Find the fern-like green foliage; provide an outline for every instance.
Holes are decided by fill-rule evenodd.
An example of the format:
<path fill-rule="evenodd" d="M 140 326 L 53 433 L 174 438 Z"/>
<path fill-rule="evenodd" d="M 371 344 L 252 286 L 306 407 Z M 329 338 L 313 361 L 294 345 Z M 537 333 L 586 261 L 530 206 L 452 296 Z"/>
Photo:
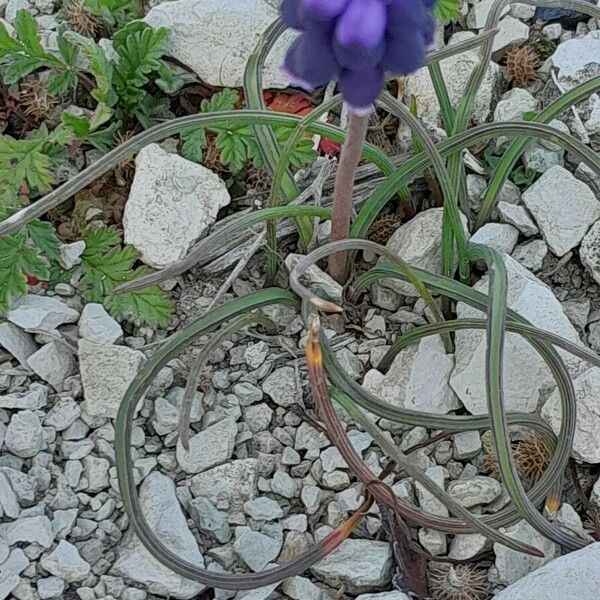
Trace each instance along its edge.
<path fill-rule="evenodd" d="M 41 44 L 37 22 L 27 10 L 19 10 L 14 22 L 15 38 L 9 34 L 4 24 L 0 23 L 0 65 L 4 82 L 9 85 L 17 82 L 34 71 L 44 68 L 56 70 L 56 75 L 48 87 L 49 94 L 61 95 L 76 87 L 78 82 L 77 67 L 78 51 L 63 35 L 58 35 L 58 42 L 59 56 L 46 51 Z"/>
<path fill-rule="evenodd" d="M 205 131 L 204 127 L 190 127 L 181 132 L 180 137 L 182 144 L 182 155 L 189 160 L 196 162 L 201 162 L 208 139 L 206 133 L 207 131 L 214 135 L 214 141 L 220 153 L 220 162 L 234 172 L 241 170 L 249 160 L 257 167 L 264 166 L 261 154 L 256 143 L 254 133 L 251 127 L 246 125 L 239 125 L 225 124 L 208 127 Z M 201 102 L 200 113 L 212 113 L 233 110 L 239 100 L 239 94 L 234 90 L 226 88 Z M 297 145 L 290 159 L 292 165 L 299 168 L 313 161 L 316 155 L 310 139 L 303 139 Z M 284 146 L 293 130 L 285 127 L 274 127 L 275 135 L 280 146 Z"/>
<path fill-rule="evenodd" d="M 71 131 L 60 126 L 50 133 L 44 125 L 24 139 L 17 140 L 7 135 L 0 135 L 0 189 L 6 194 L 16 195 L 21 186 L 26 185 L 28 195 L 34 196 L 48 192 L 51 188 L 54 181 L 53 168 L 54 163 L 61 157 L 65 147 L 73 138 Z M 7 201 L 4 195 L 4 204 L 12 207 L 13 202 Z"/>
<path fill-rule="evenodd" d="M 461 13 L 460 11 L 461 5 L 460 0 L 437 0 L 436 9 L 436 14 L 437 18 L 443 21 L 447 21 L 455 19 L 459 17 Z"/>
<path fill-rule="evenodd" d="M 143 15 L 143 8 L 141 0 L 85 0 L 85 7 L 93 14 L 99 16 L 108 27 L 113 28 L 122 26 L 134 19 L 139 18 Z"/>
<path fill-rule="evenodd" d="M 121 284 L 140 277 L 147 272 L 145 267 L 133 268 L 138 257 L 134 249 L 128 246 L 121 247 L 120 232 L 110 226 L 97 229 L 87 229 L 82 236 L 87 245 L 82 257 L 82 277 L 80 281 L 80 291 L 87 302 L 103 303 L 106 309 L 117 319 L 130 321 L 140 325 L 163 326 L 167 325 L 172 311 L 171 303 L 165 293 L 157 287 L 153 287 L 117 295 L 113 293 L 114 288 Z"/>

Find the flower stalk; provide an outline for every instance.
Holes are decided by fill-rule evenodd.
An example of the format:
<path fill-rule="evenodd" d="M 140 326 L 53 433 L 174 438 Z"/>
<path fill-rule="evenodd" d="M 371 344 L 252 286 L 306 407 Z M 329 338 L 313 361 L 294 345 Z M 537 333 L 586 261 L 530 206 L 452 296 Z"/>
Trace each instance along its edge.
<path fill-rule="evenodd" d="M 368 127 L 369 116 L 350 113 L 348 121 L 347 134 L 341 153 L 336 175 L 332 213 L 332 220 L 331 241 L 337 241 L 349 238 L 353 204 L 353 191 L 357 168 L 359 163 Z M 329 260 L 329 273 L 338 283 L 345 284 L 348 277 L 348 255 L 344 252 L 332 254 Z"/>

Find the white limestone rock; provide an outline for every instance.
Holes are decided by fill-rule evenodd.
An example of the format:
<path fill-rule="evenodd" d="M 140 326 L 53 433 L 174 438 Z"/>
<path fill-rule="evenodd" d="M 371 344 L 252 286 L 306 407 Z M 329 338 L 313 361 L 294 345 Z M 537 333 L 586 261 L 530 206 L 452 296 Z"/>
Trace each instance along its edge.
<path fill-rule="evenodd" d="M 570 172 L 559 166 L 555 166 L 544 173 L 541 178 L 523 194 L 523 202 L 535 219 L 549 247 L 557 256 L 561 257 L 579 244 L 588 230 L 600 217 L 600 203 L 591 189 L 584 183 L 575 178 Z M 565 202 L 566 197 L 569 201 Z"/>
<path fill-rule="evenodd" d="M 27 331 L 36 331 L 38 330 L 52 332 L 61 325 L 68 323 L 73 323 L 77 321 L 80 314 L 56 297 L 33 295 L 35 294 L 27 294 L 27 295 L 15 301 L 11 309 L 6 316 L 7 320 Z"/>
<path fill-rule="evenodd" d="M 236 422 L 233 418 L 226 418 L 190 437 L 190 451 L 186 452 L 179 440 L 177 446 L 176 455 L 178 463 L 185 472 L 196 474 L 226 462 L 232 457 L 236 437 L 238 430 Z"/>
<path fill-rule="evenodd" d="M 101 304 L 93 303 L 84 305 L 79 322 L 79 333 L 81 337 L 93 342 L 101 343 L 105 342 L 110 344 L 115 343 L 121 339 L 123 335 L 122 329 L 118 322 L 111 316 Z"/>
<path fill-rule="evenodd" d="M 502 492 L 501 484 L 495 479 L 491 477 L 481 476 L 477 475 L 469 478 L 455 480 L 449 483 L 448 488 L 449 495 L 466 508 L 470 508 L 481 505 L 490 503 L 500 496 Z"/>
<path fill-rule="evenodd" d="M 577 419 L 573 447 L 573 454 L 576 459 L 591 463 L 600 463 L 600 368 L 592 367 L 573 379 L 577 402 Z M 542 416 L 552 427 L 556 434 L 560 431 L 562 409 L 558 392 L 554 391 L 542 409 Z"/>
<path fill-rule="evenodd" d="M 231 461 L 194 476 L 190 488 L 193 495 L 207 498 L 218 508 L 223 505 L 228 506 L 230 501 L 236 500 L 242 503 L 256 497 L 258 476 L 258 461 L 254 458 L 248 458 Z"/>
<path fill-rule="evenodd" d="M 80 368 L 85 400 L 82 407 L 83 411 L 91 416 L 115 418 L 117 414 L 122 398 L 145 358 L 141 352 L 125 347 L 105 343 L 101 344 L 82 339 L 79 342 L 79 352 Z"/>
<path fill-rule="evenodd" d="M 28 359 L 28 365 L 37 375 L 52 386 L 56 391 L 62 391 L 65 379 L 77 372 L 75 362 L 70 350 L 60 343 L 56 341 L 52 341 L 41 348 Z"/>
<path fill-rule="evenodd" d="M 14 545 L 20 542 L 31 543 L 36 543 L 45 548 L 49 548 L 52 546 L 54 539 L 51 522 L 45 515 L 37 515 L 39 516 L 23 517 L 11 522 L 0 524 L 0 539 L 2 539 L 10 546 Z"/>
<path fill-rule="evenodd" d="M 236 531 L 236 539 L 233 546 L 238 555 L 252 571 L 257 572 L 262 570 L 279 555 L 282 545 L 283 538 L 276 539 L 276 538 L 253 530 L 248 527 L 239 527 Z"/>
<path fill-rule="evenodd" d="M 504 94 L 496 106 L 494 113 L 494 121 L 498 122 L 513 121 L 518 121 L 522 120 L 525 113 L 537 110 L 538 106 L 538 100 L 527 90 L 515 87 Z M 503 137 L 496 139 L 496 147 L 501 148 L 505 146 L 510 142 L 509 138 Z"/>
<path fill-rule="evenodd" d="M 583 37 L 570 39 L 560 44 L 551 58 L 552 65 L 558 69 L 558 78 L 566 92 L 582 83 L 600 75 L 600 30 L 590 32 Z"/>
<path fill-rule="evenodd" d="M 363 387 L 392 405 L 413 410 L 423 411 L 434 414 L 445 414 L 460 407 L 460 402 L 449 384 L 449 378 L 454 368 L 454 357 L 445 353 L 441 339 L 437 336 L 431 336 L 403 350 L 397 355 L 386 376 L 373 369 L 366 374 Z"/>
<path fill-rule="evenodd" d="M 538 549 L 544 554 L 544 558 L 526 555 L 497 543 L 493 545 L 496 558 L 495 565 L 498 571 L 500 581 L 505 584 L 511 584 L 531 573 L 551 560 L 558 552 L 557 546 L 531 527 L 527 522 L 522 520 L 510 527 L 500 529 L 504 533 L 511 538 L 521 541 Z"/>
<path fill-rule="evenodd" d="M 154 470 L 143 482 L 140 491 L 140 501 L 143 513 L 151 529 L 167 548 L 182 559 L 199 566 L 204 567 L 204 561 L 193 534 L 189 529 L 184 515 L 175 492 L 175 485 L 170 478 Z M 157 561 L 145 548 L 132 531 L 128 531 L 118 547 L 118 557 L 112 569 L 112 574 L 125 578 L 129 582 L 142 585 L 147 593 L 181 599 L 193 598 L 203 590 L 204 586 L 196 582 L 186 579 L 170 570 Z"/>
<path fill-rule="evenodd" d="M 5 445 L 9 452 L 21 458 L 29 458 L 34 456 L 39 453 L 43 445 L 42 427 L 37 414 L 30 410 L 24 410 L 13 414 L 13 415 L 7 427 L 5 437 Z"/>
<path fill-rule="evenodd" d="M 503 221 L 512 225 L 518 229 L 522 233 L 526 236 L 529 237 L 537 234 L 539 230 L 525 209 L 522 206 L 500 201 L 497 206 L 499 214 Z"/>
<path fill-rule="evenodd" d="M 166 51 L 168 55 L 182 62 L 208 84 L 219 87 L 241 87 L 246 63 L 261 35 L 279 15 L 277 4 L 266 0 L 180 0 L 160 4 L 149 11 L 144 20 L 155 28 L 166 26 L 171 32 Z M 278 42 L 270 53 L 263 72 L 263 88 L 285 88 L 290 84 L 280 69 L 289 44 L 295 37 L 293 33 L 287 31 Z"/>
<path fill-rule="evenodd" d="M 558 334 L 575 343 L 580 343 L 577 332 L 564 313 L 559 302 L 549 288 L 511 257 L 503 254 L 507 272 L 507 305 L 530 321 L 535 326 Z M 543 361 L 525 340 L 516 334 L 508 333 L 505 340 L 504 361 L 504 394 L 506 411 L 532 412 L 537 407 L 542 387 L 555 384 L 551 374 Z M 456 347 L 455 354 L 456 366 L 450 378 L 451 385 L 468 411 L 474 414 L 486 414 L 487 408 L 484 371 L 485 367 L 485 333 L 477 330 L 458 331 L 455 340 Z M 460 302 L 457 306 L 457 318 L 484 318 L 481 312 Z M 475 290 L 487 293 L 489 280 L 486 275 L 474 286 Z"/>
<path fill-rule="evenodd" d="M 217 175 L 205 167 L 165 151 L 158 144 L 149 144 L 140 151 L 136 159 L 135 176 L 125 208 L 123 219 L 125 242 L 134 246 L 141 253 L 143 261 L 156 268 L 163 268 L 182 259 L 192 245 L 216 219 L 219 209 L 229 204 L 230 197 L 225 184 Z"/>
<path fill-rule="evenodd" d="M 529 27 L 518 19 L 509 15 L 500 20 L 498 27 L 499 30 L 494 39 L 493 48 L 493 57 L 497 60 L 501 58 L 510 46 L 522 44 L 529 39 Z"/>
<path fill-rule="evenodd" d="M 6 349 L 24 368 L 29 368 L 27 362 L 30 356 L 37 351 L 37 347 L 31 335 L 10 322 L 0 323 L 0 346 Z"/>
<path fill-rule="evenodd" d="M 333 552 L 314 565 L 311 570 L 316 577 L 333 588 L 338 588 L 344 585 L 349 593 L 354 594 L 379 590 L 389 582 L 391 576 L 392 562 L 391 546 L 386 542 L 361 539 L 347 539 Z"/>
<path fill-rule="evenodd" d="M 41 558 L 40 564 L 45 570 L 68 583 L 73 583 L 84 580 L 90 572 L 91 568 L 89 563 L 82 558 L 77 548 L 72 544 L 65 540 L 61 540 L 56 548 L 49 554 Z"/>
<path fill-rule="evenodd" d="M 512 253 L 512 257 L 524 267 L 530 271 L 535 272 L 542 270 L 544 260 L 548 254 L 548 248 L 545 242 L 539 238 L 526 244 L 518 245 Z"/>
<path fill-rule="evenodd" d="M 583 264 L 589 271 L 596 282 L 600 284 L 600 220 L 592 226 L 583 239 L 579 251 L 580 257 Z"/>
<path fill-rule="evenodd" d="M 334 302 L 339 303 L 342 301 L 343 287 L 331 277 L 316 266 L 313 265 L 306 270 L 304 276 L 309 284 L 309 289 L 317 295 L 322 296 Z M 290 272 L 296 265 L 303 256 L 299 254 L 290 253 L 285 259 L 286 266 Z"/>
<path fill-rule="evenodd" d="M 470 242 L 474 244 L 479 244 L 490 247 L 499 251 L 510 254 L 514 249 L 518 241 L 519 233 L 515 227 L 509 224 L 501 223 L 487 223 L 475 232 L 471 238 Z"/>
<path fill-rule="evenodd" d="M 593 600 L 597 598 L 600 587 L 600 543 L 594 543 L 584 548 L 555 559 L 515 582 L 495 596 L 495 600 L 563 600 L 567 598 L 582 600 Z"/>
<path fill-rule="evenodd" d="M 457 107 L 463 96 L 468 81 L 474 68 L 479 62 L 478 51 L 472 50 L 448 58 L 440 62 L 442 72 L 447 85 L 450 99 L 453 107 Z M 406 78 L 405 91 L 405 99 L 415 95 L 420 116 L 434 125 L 441 125 L 441 113 L 433 85 L 427 68 L 425 67 Z M 502 80 L 501 69 L 496 63 L 490 62 L 472 110 L 472 119 L 477 125 L 485 122 L 489 116 L 491 103 L 497 93 Z M 473 36 L 468 32 L 462 32 L 460 36 L 454 35 L 450 43 L 460 41 Z"/>
<path fill-rule="evenodd" d="M 386 245 L 387 249 L 401 258 L 411 266 L 420 268 L 435 274 L 441 274 L 441 248 L 443 208 L 434 208 L 419 213 L 412 219 L 398 228 L 391 237 Z M 383 280 L 378 283 L 383 287 L 394 290 L 401 294 L 413 296 L 418 295 L 413 286 L 407 283 L 394 280 Z M 467 219 L 461 214 L 461 220 L 467 232 Z"/>

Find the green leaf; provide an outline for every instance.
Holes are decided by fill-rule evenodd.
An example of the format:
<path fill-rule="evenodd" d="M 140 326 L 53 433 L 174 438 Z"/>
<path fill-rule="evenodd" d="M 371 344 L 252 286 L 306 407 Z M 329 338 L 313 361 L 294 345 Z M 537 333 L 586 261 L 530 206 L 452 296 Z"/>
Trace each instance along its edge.
<path fill-rule="evenodd" d="M 50 259 L 57 261 L 60 257 L 60 242 L 58 238 L 53 224 L 49 222 L 39 220 L 35 220 L 28 224 L 26 229 L 33 246 Z"/>
<path fill-rule="evenodd" d="M 38 28 L 38 24 L 32 15 L 26 10 L 18 10 L 14 23 L 15 32 L 17 38 L 29 52 L 29 56 L 35 56 L 39 58 L 45 59 L 47 54 L 42 45 L 39 39 Z"/>
<path fill-rule="evenodd" d="M 120 244 L 121 238 L 119 231 L 114 227 L 101 227 L 103 228 L 93 229 L 89 228 L 84 231 L 83 238 L 86 244 L 86 248 L 83 254 L 83 259 L 92 259 L 97 256 L 105 253 L 114 247 Z"/>
<path fill-rule="evenodd" d="M 188 160 L 199 163 L 202 161 L 203 151 L 206 144 L 206 134 L 204 128 L 198 128 L 192 127 L 181 131 L 180 138 L 182 143 L 181 150 L 182 156 Z"/>
<path fill-rule="evenodd" d="M 67 111 L 63 111 L 62 116 L 62 121 L 66 128 L 70 128 L 76 138 L 81 140 L 90 144 L 103 153 L 107 151 L 112 146 L 116 134 L 120 128 L 122 122 L 116 121 L 110 124 L 107 128 L 99 130 L 93 131 L 91 121 L 88 117 L 75 115 Z"/>
<path fill-rule="evenodd" d="M 217 134 L 216 141 L 217 146 L 220 152 L 220 159 L 223 165 L 230 167 L 234 172 L 242 169 L 248 157 L 248 151 L 244 136 L 250 137 L 251 133 L 249 128 L 245 127 L 239 128 L 230 128 L 221 131 Z"/>
<path fill-rule="evenodd" d="M 461 4 L 460 0 L 438 0 L 435 9 L 435 13 L 437 18 L 443 21 L 447 21 L 452 20 L 458 18 L 461 14 Z"/>
<path fill-rule="evenodd" d="M 134 270 L 133 266 L 138 256 L 132 247 L 120 247 L 120 233 L 114 228 L 88 229 L 82 234 L 87 246 L 82 256 L 82 277 L 80 281 L 80 289 L 85 301 L 103 303 L 108 311 L 116 318 L 129 320 L 137 324 L 146 324 L 156 326 L 167 325 L 172 309 L 171 303 L 165 293 L 157 287 L 152 287 L 122 294 L 112 294 L 113 290 L 116 286 L 137 278 L 147 272 L 144 267 Z"/>
<path fill-rule="evenodd" d="M 210 98 L 202 100 L 200 107 L 200 111 L 204 113 L 210 113 L 233 110 L 239 99 L 239 95 L 236 90 L 225 88 L 225 89 L 214 94 Z"/>
<path fill-rule="evenodd" d="M 157 287 L 153 287 L 140 290 L 115 295 L 111 295 L 106 298 L 105 305 L 108 311 L 117 319 L 130 321 L 138 325 L 148 325 L 164 327 L 168 324 L 172 313 L 172 304 L 164 292 Z"/>
<path fill-rule="evenodd" d="M 54 178 L 51 167 L 51 159 L 43 150 L 43 142 L 35 139 L 15 140 L 7 135 L 0 135 L 0 182 L 17 190 L 25 181 L 32 192 L 45 193 L 51 189 Z"/>
<path fill-rule="evenodd" d="M 27 245 L 27 236 L 23 231 L 16 234 L 0 238 L 0 312 L 6 312 L 10 307 L 14 299 L 27 292 L 27 276 L 32 275 L 41 280 L 49 280 L 49 263 L 39 254 L 38 250 Z"/>
<path fill-rule="evenodd" d="M 313 162 L 316 157 L 316 152 L 313 147 L 313 141 L 309 138 L 302 138 L 296 145 L 290 157 L 290 164 L 296 168 L 300 168 Z M 274 130 L 277 141 L 280 147 L 285 147 L 288 140 L 293 134 L 294 130 L 290 128 L 277 127 Z"/>

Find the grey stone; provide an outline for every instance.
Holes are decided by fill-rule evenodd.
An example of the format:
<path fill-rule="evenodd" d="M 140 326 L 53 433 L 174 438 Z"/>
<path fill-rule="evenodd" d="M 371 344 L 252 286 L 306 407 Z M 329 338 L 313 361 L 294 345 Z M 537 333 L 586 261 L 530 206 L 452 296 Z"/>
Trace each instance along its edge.
<path fill-rule="evenodd" d="M 502 252 L 510 254 L 516 246 L 520 232 L 513 226 L 509 224 L 499 223 L 487 223 L 476 232 L 471 238 L 470 242 L 474 244 L 479 244 L 487 246 Z"/>
<path fill-rule="evenodd" d="M 18 586 L 22 579 L 18 575 L 10 574 L 6 574 L 0 581 L 0 600 L 4 600 L 4 599 L 9 597 L 10 593 Z"/>
<path fill-rule="evenodd" d="M 58 399 L 46 414 L 44 421 L 44 425 L 53 427 L 58 432 L 63 431 L 73 424 L 80 415 L 81 411 L 79 404 L 69 397 L 66 397 Z"/>
<path fill-rule="evenodd" d="M 445 353 L 441 339 L 437 336 L 431 336 L 403 350 L 399 353 L 385 376 L 375 369 L 366 373 L 363 383 L 363 387 L 394 406 L 437 414 L 445 414 L 460 407 L 459 400 L 449 384 L 449 378 L 454 368 L 454 360 L 452 356 Z M 431 369 L 432 364 L 436 365 L 436 369 Z"/>
<path fill-rule="evenodd" d="M 143 261 L 156 268 L 162 268 L 181 260 L 195 241 L 215 222 L 219 209 L 229 204 L 230 197 L 225 184 L 217 175 L 205 167 L 173 154 L 169 154 L 156 144 L 150 144 L 141 150 L 136 159 L 136 171 L 123 217 L 124 241 L 134 246 L 141 253 Z"/>
<path fill-rule="evenodd" d="M 50 576 L 51 577 L 42 578 L 37 581 L 37 590 L 40 597 L 43 600 L 54 598 L 62 597 L 65 587 L 64 581 L 58 577 Z"/>
<path fill-rule="evenodd" d="M 579 298 L 577 299 L 572 299 L 562 302 L 563 310 L 572 323 L 581 330 L 584 330 L 588 322 L 591 306 L 590 298 Z"/>
<path fill-rule="evenodd" d="M 42 557 L 40 564 L 45 570 L 68 583 L 72 583 L 84 580 L 90 572 L 91 567 L 80 555 L 76 547 L 67 541 L 61 540 L 56 548 L 49 554 Z"/>
<path fill-rule="evenodd" d="M 33 382 L 27 391 L 23 392 L 17 392 L 0 396 L 0 408 L 4 408 L 12 410 L 21 410 L 25 409 L 32 410 L 38 410 L 47 405 L 48 387 Z"/>
<path fill-rule="evenodd" d="M 6 430 L 5 445 L 9 452 L 21 458 L 29 458 L 35 456 L 41 449 L 43 445 L 42 427 L 38 417 L 35 413 L 29 410 L 14 413 Z"/>
<path fill-rule="evenodd" d="M 36 543 L 45 548 L 50 548 L 54 540 L 54 536 L 50 520 L 46 516 L 42 516 L 23 517 L 9 523 L 0 524 L 0 537 L 10 546 L 14 545 L 19 542 Z"/>
<path fill-rule="evenodd" d="M 457 560 L 469 560 L 483 551 L 487 544 L 487 538 L 480 534 L 474 533 L 476 534 L 461 534 L 455 535 L 450 545 L 449 558 Z"/>
<path fill-rule="evenodd" d="M 502 545 L 495 543 L 494 550 L 496 557 L 495 565 L 498 571 L 500 581 L 505 584 L 512 584 L 542 566 L 553 558 L 558 550 L 555 544 L 536 531 L 526 521 L 521 521 L 508 528 L 500 529 L 504 533 L 514 539 L 519 540 L 538 549 L 545 554 L 543 558 L 526 555 Z"/>
<path fill-rule="evenodd" d="M 273 415 L 273 411 L 266 402 L 249 406 L 244 411 L 244 421 L 253 433 L 266 430 L 272 419 Z"/>
<path fill-rule="evenodd" d="M 64 382 L 67 378 L 75 373 L 76 367 L 74 359 L 69 349 L 57 341 L 53 341 L 45 345 L 35 353 L 29 357 L 28 362 L 29 367 L 42 379 L 50 384 L 56 391 L 62 391 Z"/>
<path fill-rule="evenodd" d="M 481 29 L 485 27 L 491 9 L 494 4 L 494 0 L 483 0 L 471 6 L 466 21 L 468 28 L 475 29 Z M 510 7 L 506 6 L 501 11 L 500 16 L 504 16 L 509 13 Z"/>
<path fill-rule="evenodd" d="M 120 404 L 126 391 L 145 358 L 141 352 L 125 347 L 108 344 L 100 344 L 82 339 L 79 343 L 79 352 L 80 368 L 85 400 L 83 407 L 84 412 L 89 416 L 115 418 Z"/>
<path fill-rule="evenodd" d="M 42 296 L 31 294 L 27 295 L 15 301 L 6 316 L 9 321 L 26 330 L 39 330 L 52 332 L 61 325 L 68 323 L 73 323 L 77 321 L 80 314 L 56 297 Z"/>
<path fill-rule="evenodd" d="M 536 272 L 542 269 L 543 262 L 548 253 L 548 248 L 546 244 L 543 240 L 534 240 L 530 243 L 517 246 L 511 255 L 514 259 L 527 269 L 531 271 Z"/>
<path fill-rule="evenodd" d="M 109 474 L 110 464 L 107 459 L 87 455 L 89 456 L 83 457 L 84 472 L 88 483 L 87 490 L 89 492 L 95 493 L 107 488 L 110 486 L 110 479 Z"/>
<path fill-rule="evenodd" d="M 264 363 L 269 353 L 269 347 L 262 339 L 261 341 L 248 345 L 244 353 L 244 358 L 248 366 L 252 369 L 257 369 Z"/>
<path fill-rule="evenodd" d="M 553 66 L 557 68 L 559 81 L 567 91 L 586 81 L 600 75 L 600 62 L 598 58 L 600 54 L 600 31 L 592 31 L 583 37 L 571 39 L 559 44 L 551 59 Z"/>
<path fill-rule="evenodd" d="M 558 256 L 562 256 L 579 244 L 592 224 L 600 218 L 600 203 L 590 188 L 584 183 L 575 178 L 570 172 L 559 166 L 547 170 L 538 181 L 523 194 L 523 201 L 535 219 L 550 249 Z M 569 202 L 565 203 L 564 198 L 569 198 Z"/>
<path fill-rule="evenodd" d="M 59 262 L 62 267 L 67 270 L 71 270 L 82 262 L 82 255 L 86 247 L 85 241 L 81 240 L 68 244 L 61 244 L 60 249 L 60 255 Z"/>
<path fill-rule="evenodd" d="M 191 490 L 194 495 L 208 498 L 212 503 L 218 506 L 220 501 L 231 500 L 235 498 L 243 502 L 256 497 L 258 474 L 258 461 L 253 458 L 230 461 L 226 464 L 218 466 L 192 477 Z"/>
<path fill-rule="evenodd" d="M 404 260 L 411 266 L 420 268 L 435 274 L 441 274 L 441 245 L 443 208 L 434 208 L 419 213 L 412 219 L 398 228 L 391 237 L 386 245 L 387 249 Z M 419 296 L 413 286 L 407 283 L 388 280 L 381 280 L 380 285 L 394 290 L 404 295 Z M 461 214 L 461 220 L 467 232 L 467 221 Z"/>
<path fill-rule="evenodd" d="M 427 490 L 421 483 L 415 481 L 415 488 L 420 507 L 427 512 L 438 516 L 447 517 L 449 514 L 447 507 Z M 445 469 L 440 466 L 429 467 L 424 474 L 442 490 L 445 490 Z"/>
<path fill-rule="evenodd" d="M 4 473 L 0 472 L 0 514 L 4 514 L 7 518 L 15 519 L 19 516 L 20 508 L 17 497 L 9 480 Z"/>
<path fill-rule="evenodd" d="M 243 83 L 243 76 L 246 63 L 264 31 L 278 16 L 278 7 L 276 3 L 265 0 L 229 0 L 225 3 L 220 0 L 204 0 L 200 3 L 195 0 L 181 0 L 176 2 L 163 3 L 151 9 L 144 19 L 154 28 L 166 26 L 171 32 L 166 51 L 168 55 L 178 60 L 192 70 L 204 81 L 210 85 L 221 87 L 240 87 Z M 280 72 L 285 53 L 295 35 L 288 31 L 278 42 L 270 53 L 263 72 L 263 88 L 283 88 L 289 86 L 289 80 Z"/>
<path fill-rule="evenodd" d="M 285 498 L 292 499 L 296 494 L 297 487 L 295 482 L 284 470 L 277 470 L 275 473 L 271 482 L 271 490 L 275 493 Z"/>
<path fill-rule="evenodd" d="M 385 592 L 374 594 L 367 594 L 358 596 L 355 600 L 411 600 L 410 596 L 402 592 L 398 591 L 394 591 L 390 592 Z"/>
<path fill-rule="evenodd" d="M 262 570 L 272 561 L 278 556 L 282 546 L 282 538 L 276 539 L 267 535 L 254 531 L 248 527 L 239 527 L 236 531 L 236 539 L 234 543 L 234 548 L 236 552 L 251 570 L 257 572 Z"/>
<path fill-rule="evenodd" d="M 196 434 L 190 440 L 190 452 L 186 451 L 178 441 L 176 454 L 178 463 L 185 472 L 193 474 L 208 470 L 229 460 L 232 456 L 238 429 L 235 420 L 231 418 L 226 418 Z"/>
<path fill-rule="evenodd" d="M 111 316 L 101 304 L 89 303 L 84 306 L 79 322 L 79 332 L 80 336 L 92 342 L 112 344 L 120 340 L 123 335 L 122 329 L 118 322 Z"/>
<path fill-rule="evenodd" d="M 343 290 L 342 286 L 338 283 L 329 275 L 313 264 L 305 272 L 303 276 L 307 280 L 309 289 L 318 296 L 323 297 L 337 303 L 342 301 Z M 292 253 L 287 255 L 285 262 L 287 269 L 291 272 L 303 256 L 301 255 Z"/>
<path fill-rule="evenodd" d="M 504 94 L 496 106 L 494 113 L 494 121 L 498 122 L 515 121 L 523 120 L 524 114 L 529 112 L 536 111 L 538 106 L 538 102 L 530 92 L 521 88 L 514 88 Z M 510 140 L 505 137 L 500 137 L 496 142 L 496 147 L 504 147 Z"/>
<path fill-rule="evenodd" d="M 295 373 L 292 367 L 285 366 L 279 368 L 274 371 L 263 381 L 262 388 L 265 394 L 271 398 L 277 404 L 285 408 L 294 405 L 298 400 L 298 391 Z"/>
<path fill-rule="evenodd" d="M 330 600 L 330 595 L 324 590 L 316 585 L 306 577 L 296 576 L 291 578 L 284 580 L 281 588 L 284 594 L 293 600 Z"/>
<path fill-rule="evenodd" d="M 190 514 L 192 518 L 201 532 L 216 538 L 218 542 L 224 544 L 228 542 L 231 536 L 231 533 L 226 514 L 217 510 L 215 506 L 207 498 L 199 497 L 190 500 L 188 504 Z"/>
<path fill-rule="evenodd" d="M 490 477 L 480 476 L 475 476 L 467 479 L 461 479 L 450 482 L 448 486 L 448 494 L 466 508 L 470 508 L 484 504 L 488 504 L 492 502 L 502 494 L 502 486 L 497 480 Z"/>
<path fill-rule="evenodd" d="M 29 368 L 27 362 L 30 356 L 36 352 L 37 348 L 32 336 L 10 322 L 0 323 L 0 346 L 5 348 L 11 355 L 15 357 L 20 364 L 26 368 Z"/>
<path fill-rule="evenodd" d="M 166 547 L 182 559 L 199 566 L 204 567 L 204 561 L 194 537 L 188 527 L 175 492 L 175 485 L 171 479 L 155 471 L 146 477 L 141 486 L 140 493 L 140 502 L 145 518 L 153 532 Z M 155 559 L 145 548 L 132 531 L 128 531 L 118 549 L 118 557 L 112 569 L 112 574 L 122 577 L 128 582 L 141 584 L 148 593 L 183 599 L 193 598 L 205 588 L 201 584 L 184 578 L 170 570 Z"/>
<path fill-rule="evenodd" d="M 457 460 L 466 460 L 474 457 L 481 451 L 482 447 L 481 437 L 478 431 L 465 431 L 457 433 L 453 436 L 454 448 L 454 455 Z"/>
<path fill-rule="evenodd" d="M 576 427 L 573 445 L 573 456 L 579 460 L 591 463 L 600 463 L 600 408 L 598 400 L 600 396 L 600 368 L 592 367 L 573 379 L 577 403 Z M 558 391 L 554 391 L 542 408 L 541 415 L 552 427 L 556 434 L 560 431 L 562 409 Z"/>
<path fill-rule="evenodd" d="M 579 343 L 579 335 L 564 313 L 552 290 L 508 255 L 503 255 L 508 279 L 507 299 L 508 307 L 516 311 L 537 327 L 558 334 L 575 343 Z M 555 384 L 542 358 L 532 351 L 528 343 L 517 335 L 509 333 L 506 337 L 504 352 L 504 393 L 506 410 L 531 412 L 537 407 L 542 387 Z M 473 414 L 486 414 L 487 408 L 484 373 L 485 351 L 485 334 L 481 331 L 463 331 L 456 334 L 455 369 L 450 379 L 450 383 L 465 406 Z M 481 312 L 460 302 L 457 306 L 457 317 L 462 318 L 483 317 Z M 487 275 L 473 287 L 478 291 L 488 292 Z"/>
<path fill-rule="evenodd" d="M 498 211 L 501 217 L 505 222 L 510 224 L 517 228 L 520 232 L 529 237 L 538 234 L 538 228 L 530 217 L 525 209 L 521 206 L 502 201 L 498 203 Z"/>
<path fill-rule="evenodd" d="M 244 503 L 244 512 L 254 519 L 259 520 L 270 521 L 281 518 L 283 515 L 283 510 L 277 502 L 267 497 L 259 497 Z"/>
<path fill-rule="evenodd" d="M 498 32 L 494 38 L 493 49 L 493 54 L 494 58 L 498 58 L 503 55 L 507 48 L 514 45 L 518 45 L 526 42 L 529 38 L 529 27 L 523 22 L 509 15 L 501 19 L 498 25 Z"/>
<path fill-rule="evenodd" d="M 312 572 L 317 578 L 333 588 L 344 586 L 350 594 L 357 594 L 379 590 L 390 581 L 392 565 L 392 555 L 390 545 L 385 542 L 360 539 L 347 539 L 336 550 L 317 563 L 312 568 Z"/>
<path fill-rule="evenodd" d="M 600 572 L 597 567 L 600 562 L 600 543 L 595 543 L 584 548 L 553 560 L 508 587 L 495 596 L 495 600 L 563 600 L 567 598 L 576 598 L 580 600 L 596 600 L 600 586 Z"/>
<path fill-rule="evenodd" d="M 600 284 L 600 220 L 592 226 L 583 239 L 580 248 L 579 252 L 582 263 L 589 271 L 596 282 Z"/>

